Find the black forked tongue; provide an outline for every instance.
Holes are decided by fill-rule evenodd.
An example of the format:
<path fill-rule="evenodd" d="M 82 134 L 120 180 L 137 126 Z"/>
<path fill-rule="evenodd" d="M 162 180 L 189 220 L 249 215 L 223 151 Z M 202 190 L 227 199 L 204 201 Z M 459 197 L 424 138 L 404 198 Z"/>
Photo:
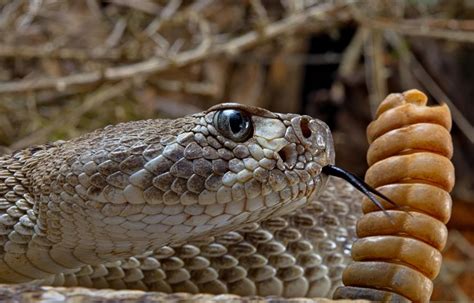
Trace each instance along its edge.
<path fill-rule="evenodd" d="M 333 165 L 327 165 L 322 168 L 322 173 L 344 179 L 365 195 L 368 198 L 379 208 L 386 214 L 388 214 L 383 206 L 380 202 L 374 195 L 376 195 L 381 198 L 385 200 L 398 208 L 400 207 L 397 204 L 387 197 L 369 185 L 364 181 L 360 178 L 353 174 L 341 168 L 337 167 Z"/>

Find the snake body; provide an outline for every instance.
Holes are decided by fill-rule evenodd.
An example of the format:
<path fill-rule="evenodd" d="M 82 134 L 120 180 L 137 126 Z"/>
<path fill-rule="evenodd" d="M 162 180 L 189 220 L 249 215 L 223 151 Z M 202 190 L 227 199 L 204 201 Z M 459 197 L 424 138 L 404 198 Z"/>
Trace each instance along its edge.
<path fill-rule="evenodd" d="M 352 202 L 360 197 L 344 183 L 329 179 L 320 171 L 323 166 L 334 163 L 334 149 L 329 128 L 322 122 L 307 116 L 274 113 L 260 108 L 228 103 L 215 106 L 206 111 L 174 120 L 157 119 L 124 123 L 104 128 L 78 138 L 25 149 L 0 157 L 0 283 L 19 283 L 35 281 L 43 284 L 100 288 L 133 289 L 166 292 L 177 292 L 296 297 L 307 296 L 327 296 L 340 282 L 340 276 L 350 253 L 356 217 L 360 211 Z"/>

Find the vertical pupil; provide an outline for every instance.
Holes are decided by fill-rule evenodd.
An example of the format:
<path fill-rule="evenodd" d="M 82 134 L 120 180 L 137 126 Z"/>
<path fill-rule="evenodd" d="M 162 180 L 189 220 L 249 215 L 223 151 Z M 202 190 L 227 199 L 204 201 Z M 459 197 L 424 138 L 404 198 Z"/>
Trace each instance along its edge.
<path fill-rule="evenodd" d="M 235 134 L 240 132 L 244 126 L 244 122 L 240 113 L 238 112 L 232 112 L 231 114 L 230 112 L 229 121 L 230 127 L 233 133 Z"/>

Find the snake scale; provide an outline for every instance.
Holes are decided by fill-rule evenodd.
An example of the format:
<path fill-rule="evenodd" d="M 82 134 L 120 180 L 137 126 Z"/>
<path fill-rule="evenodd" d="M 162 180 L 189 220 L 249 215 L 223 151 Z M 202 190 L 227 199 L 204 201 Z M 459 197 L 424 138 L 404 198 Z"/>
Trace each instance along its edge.
<path fill-rule="evenodd" d="M 334 163 L 334 149 L 330 131 L 325 123 L 304 115 L 274 113 L 264 109 L 232 103 L 223 103 L 203 112 L 172 120 L 162 119 L 138 121 L 109 126 L 69 141 L 59 141 L 18 151 L 0 158 L 0 283 L 33 283 L 42 285 L 144 290 L 165 293 L 185 293 L 233 294 L 241 296 L 329 297 L 340 282 L 342 272 L 350 258 L 350 249 L 355 236 L 355 223 L 361 212 L 359 202 L 361 195 L 345 182 L 330 178 L 321 171 L 323 167 Z"/>

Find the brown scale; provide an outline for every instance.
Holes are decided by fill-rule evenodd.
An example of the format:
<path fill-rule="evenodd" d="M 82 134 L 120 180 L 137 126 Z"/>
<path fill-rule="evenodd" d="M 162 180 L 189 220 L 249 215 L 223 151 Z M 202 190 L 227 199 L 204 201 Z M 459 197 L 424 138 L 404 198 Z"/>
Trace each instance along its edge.
<path fill-rule="evenodd" d="M 391 94 L 381 103 L 376 114 L 376 119 L 368 126 L 367 133 L 370 146 L 367 156 L 369 167 L 365 181 L 399 205 L 399 209 L 386 202 L 382 204 L 387 210 L 385 214 L 367 199 L 363 200 L 362 208 L 365 215 L 357 222 L 357 234 L 359 238 L 353 245 L 352 250 L 353 263 L 348 266 L 343 275 L 343 281 L 346 286 L 337 289 L 334 298 L 363 298 L 379 301 L 402 301 L 429 302 L 433 287 L 432 280 L 438 275 L 442 261 L 441 250 L 445 247 L 447 236 L 447 229 L 445 225 L 449 220 L 452 202 L 449 193 L 454 185 L 454 167 L 450 161 L 453 151 L 452 141 L 449 132 L 451 125 L 451 117 L 447 105 L 426 107 L 427 98 L 421 91 L 411 90 L 401 94 Z"/>
<path fill-rule="evenodd" d="M 237 231 L 230 232 L 217 236 L 194 241 L 188 244 L 163 247 L 143 255 L 95 266 L 83 266 L 79 272 L 68 274 L 59 274 L 49 279 L 44 280 L 43 284 L 57 286 L 81 286 L 99 288 L 133 289 L 169 293 L 185 292 L 190 293 L 234 294 L 242 296 L 252 296 L 309 297 L 330 297 L 336 288 L 341 285 L 342 271 L 350 260 L 350 249 L 355 237 L 355 219 L 361 215 L 360 203 L 354 203 L 354 197 L 360 197 L 359 193 L 343 180 L 330 178 L 327 188 L 316 201 L 312 201 L 301 209 L 285 216 L 269 219 L 259 224 L 250 224 Z"/>

